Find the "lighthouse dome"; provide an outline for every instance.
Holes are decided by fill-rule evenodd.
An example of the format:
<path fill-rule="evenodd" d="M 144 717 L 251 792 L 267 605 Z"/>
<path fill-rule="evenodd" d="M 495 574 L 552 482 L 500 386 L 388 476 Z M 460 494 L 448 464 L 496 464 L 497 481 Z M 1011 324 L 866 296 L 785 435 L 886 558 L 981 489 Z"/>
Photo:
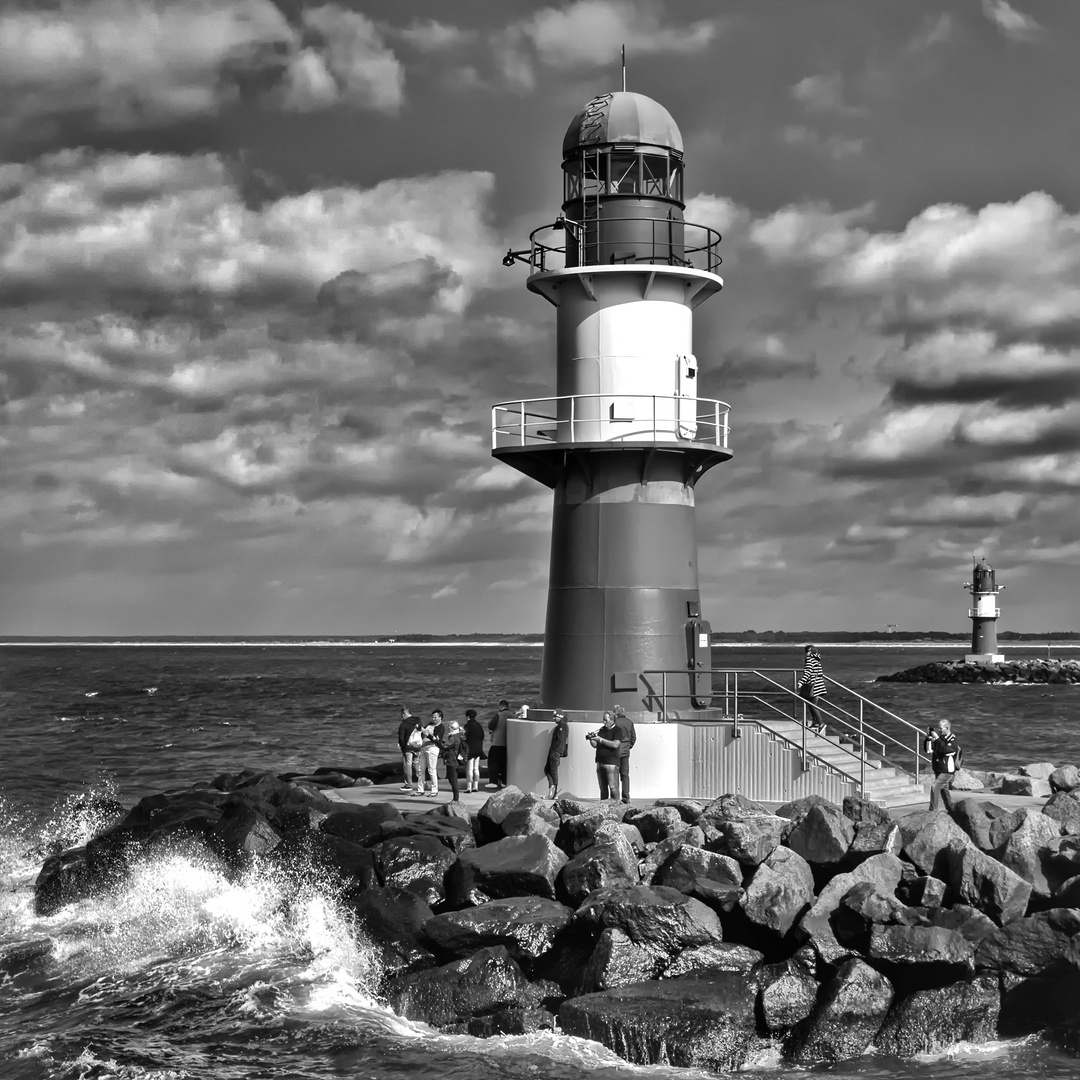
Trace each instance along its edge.
<path fill-rule="evenodd" d="M 619 143 L 664 147 L 682 152 L 683 146 L 681 134 L 671 115 L 661 104 L 644 95 L 624 91 L 598 95 L 579 111 L 567 129 L 563 142 L 563 155 L 567 156 L 580 147 Z"/>

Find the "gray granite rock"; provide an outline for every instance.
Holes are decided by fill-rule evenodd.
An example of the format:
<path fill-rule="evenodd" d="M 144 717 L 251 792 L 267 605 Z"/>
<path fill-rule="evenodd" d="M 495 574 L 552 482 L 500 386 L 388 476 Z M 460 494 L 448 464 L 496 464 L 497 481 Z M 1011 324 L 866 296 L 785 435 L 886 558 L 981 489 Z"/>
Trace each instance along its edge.
<path fill-rule="evenodd" d="M 1002 925 L 1024 916 L 1032 891 L 1031 885 L 999 862 L 975 848 L 966 837 L 961 841 L 953 841 L 944 851 L 946 870 L 944 877 L 955 895 L 963 902 L 971 904 Z"/>
<path fill-rule="evenodd" d="M 795 850 L 778 847 L 753 873 L 747 882 L 741 906 L 746 917 L 753 925 L 769 932 L 779 939 L 786 936 L 796 921 L 814 900 L 814 882 L 811 867 Z"/>
<path fill-rule="evenodd" d="M 636 943 L 645 944 L 672 958 L 687 947 L 721 942 L 723 938 L 721 923 L 716 913 L 704 904 L 674 889 L 661 886 L 634 886 L 616 885 L 599 889 L 590 895 L 577 911 L 575 922 L 579 925 L 606 928 L 613 927 L 622 930 Z"/>
<path fill-rule="evenodd" d="M 834 867 L 843 862 L 854 839 L 855 831 L 852 822 L 833 804 L 823 803 L 810 808 L 798 823 L 790 830 L 785 841 L 788 847 L 803 857 L 807 863 L 815 866 Z"/>
<path fill-rule="evenodd" d="M 478 907 L 448 912 L 433 916 L 423 926 L 423 935 L 437 948 L 456 957 L 464 957 L 484 948 L 503 946 L 514 960 L 520 963 L 533 961 L 548 951 L 561 931 L 565 929 L 573 916 L 572 909 L 555 901 L 535 896 L 497 899 Z"/>
<path fill-rule="evenodd" d="M 491 899 L 533 895 L 555 900 L 556 879 L 567 863 L 566 855 L 545 836 L 535 834 L 524 836 L 510 836 L 489 844 L 462 852 L 447 875 L 448 894 L 454 906 L 462 907 L 486 902 Z"/>
<path fill-rule="evenodd" d="M 1067 765 L 1055 769 L 1048 778 L 1053 791 L 1071 791 L 1080 787 L 1080 769 L 1075 765 Z"/>
<path fill-rule="evenodd" d="M 937 1054 L 960 1042 L 986 1044 L 997 1038 L 997 1022 L 1000 1010 L 1000 992 L 997 980 L 990 976 L 980 975 L 941 987 L 918 990 L 895 1003 L 874 1040 L 875 1047 L 880 1053 L 905 1058 L 928 1054 Z"/>
<path fill-rule="evenodd" d="M 592 954 L 582 974 L 581 985 L 582 993 L 591 993 L 637 983 L 656 978 L 667 963 L 668 956 L 646 944 L 634 941 L 623 931 L 616 927 L 609 927 L 601 931 Z"/>
<path fill-rule="evenodd" d="M 559 896 L 573 907 L 578 907 L 593 891 L 614 885 L 634 885 L 639 883 L 639 871 L 637 859 L 629 842 L 619 830 L 605 834 L 606 839 L 593 844 L 581 851 L 568 861 L 562 869 L 558 882 Z"/>

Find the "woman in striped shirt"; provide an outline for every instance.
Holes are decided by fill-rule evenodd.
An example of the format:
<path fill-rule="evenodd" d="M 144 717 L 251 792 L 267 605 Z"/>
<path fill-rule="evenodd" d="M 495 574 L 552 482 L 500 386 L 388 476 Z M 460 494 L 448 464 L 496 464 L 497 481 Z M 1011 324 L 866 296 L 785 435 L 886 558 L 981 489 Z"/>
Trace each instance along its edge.
<path fill-rule="evenodd" d="M 804 652 L 804 672 L 798 687 L 798 693 L 807 703 L 806 707 L 809 711 L 811 718 L 810 729 L 819 734 L 825 734 L 825 728 L 819 712 L 814 703 L 821 697 L 825 696 L 827 692 L 820 655 L 811 644 L 806 644 Z"/>

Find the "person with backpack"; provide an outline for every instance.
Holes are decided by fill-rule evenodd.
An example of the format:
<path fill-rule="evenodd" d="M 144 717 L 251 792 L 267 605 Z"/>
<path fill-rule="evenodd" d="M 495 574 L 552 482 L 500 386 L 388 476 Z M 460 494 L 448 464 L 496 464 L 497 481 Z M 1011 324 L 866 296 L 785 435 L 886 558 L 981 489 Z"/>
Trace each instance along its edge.
<path fill-rule="evenodd" d="M 420 720 L 412 715 L 408 706 L 402 706 L 398 735 L 398 744 L 402 755 L 403 779 L 402 790 L 414 790 L 414 785 L 419 786 L 418 771 L 418 755 L 423 743 Z"/>
<path fill-rule="evenodd" d="M 544 774 L 549 782 L 548 798 L 553 800 L 556 796 L 558 789 L 558 773 L 560 760 L 568 755 L 569 733 L 567 718 L 562 712 L 556 711 L 553 716 L 555 726 L 552 732 Z"/>
<path fill-rule="evenodd" d="M 441 741 L 441 753 L 451 791 L 451 801 L 460 803 L 459 768 L 465 765 L 466 745 L 462 728 L 457 721 L 451 720 L 447 725 L 440 724 L 436 729 L 436 735 Z"/>
<path fill-rule="evenodd" d="M 963 753 L 956 737 L 951 730 L 951 722 L 947 719 L 941 719 L 935 726 L 928 728 L 924 742 L 924 752 L 931 755 L 931 767 L 934 774 L 930 795 L 930 810 L 942 810 L 943 802 L 942 792 L 951 782 L 953 775 L 961 768 Z"/>

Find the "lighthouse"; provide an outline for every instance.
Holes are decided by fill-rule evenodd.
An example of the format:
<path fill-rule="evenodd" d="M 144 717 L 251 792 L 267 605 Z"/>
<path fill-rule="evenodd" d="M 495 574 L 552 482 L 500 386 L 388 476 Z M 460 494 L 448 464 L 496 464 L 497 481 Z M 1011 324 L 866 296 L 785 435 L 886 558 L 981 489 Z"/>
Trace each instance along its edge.
<path fill-rule="evenodd" d="M 997 594 L 1005 587 L 996 585 L 995 572 L 984 559 L 980 559 L 973 566 L 972 580 L 963 586 L 972 594 L 974 606 L 969 609 L 968 614 L 972 623 L 972 640 L 971 653 L 965 657 L 965 662 L 983 664 L 1000 662 L 1004 660 L 1003 654 L 997 653 L 997 642 L 996 621 L 1000 613 L 996 601 Z"/>
<path fill-rule="evenodd" d="M 683 137 L 667 109 L 645 95 L 625 91 L 598 95 L 573 117 L 562 144 L 563 203 L 556 220 L 533 231 L 528 249 L 508 251 L 503 264 L 525 263 L 530 271 L 526 287 L 555 307 L 554 396 L 500 403 L 492 409 L 492 454 L 553 491 L 550 567 L 541 680 L 541 705 L 587 721 L 617 703 L 638 720 L 651 718 L 663 693 L 667 709 L 682 715 L 709 707 L 711 696 L 710 625 L 701 615 L 695 530 L 695 487 L 710 468 L 731 458 L 727 404 L 698 396 L 699 364 L 693 348 L 693 310 L 722 289 L 717 231 L 685 221 Z"/>

